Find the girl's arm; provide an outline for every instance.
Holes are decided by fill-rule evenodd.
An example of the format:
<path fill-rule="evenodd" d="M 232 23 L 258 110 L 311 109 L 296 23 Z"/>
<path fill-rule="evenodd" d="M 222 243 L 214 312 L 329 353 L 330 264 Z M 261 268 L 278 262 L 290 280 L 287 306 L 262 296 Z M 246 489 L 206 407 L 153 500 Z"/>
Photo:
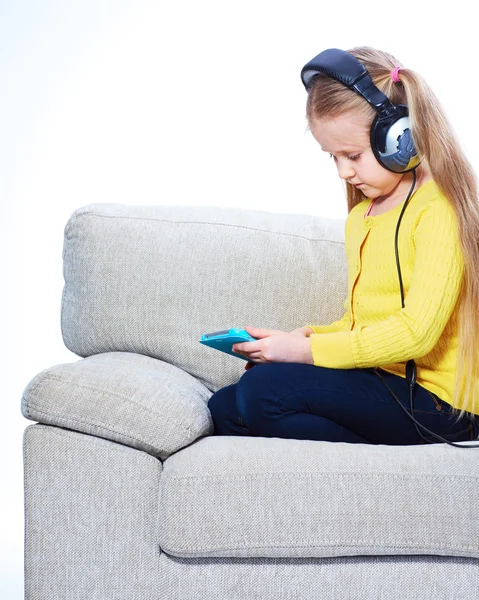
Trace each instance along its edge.
<path fill-rule="evenodd" d="M 313 333 L 317 334 L 321 334 L 332 333 L 347 330 L 349 330 L 351 322 L 348 311 L 341 319 L 334 322 L 328 325 L 308 325 L 304 326 L 311 329 Z"/>
<path fill-rule="evenodd" d="M 464 260 L 458 234 L 457 221 L 454 211 L 447 201 L 436 198 L 425 207 L 420 216 L 413 234 L 415 250 L 414 265 L 403 309 L 378 322 L 368 325 L 357 324 L 354 329 L 325 333 L 311 334 L 310 340 L 314 365 L 331 368 L 368 368 L 383 364 L 397 363 L 422 357 L 431 352 L 437 343 L 458 301 L 464 273 Z"/>

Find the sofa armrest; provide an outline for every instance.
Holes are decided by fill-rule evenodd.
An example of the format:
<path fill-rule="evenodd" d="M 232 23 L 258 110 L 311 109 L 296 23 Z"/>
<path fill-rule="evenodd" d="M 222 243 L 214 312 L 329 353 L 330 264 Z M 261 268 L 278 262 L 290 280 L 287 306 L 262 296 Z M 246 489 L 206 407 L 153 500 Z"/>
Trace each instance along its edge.
<path fill-rule="evenodd" d="M 22 414 L 28 419 L 108 439 L 142 450 L 162 460 L 203 436 L 211 435 L 214 430 L 211 414 L 207 405 L 212 392 L 195 378 L 179 368 L 149 356 L 126 352 L 109 352 L 90 356 L 73 363 L 60 364 L 44 370 L 34 377 L 24 390 L 21 403 Z"/>

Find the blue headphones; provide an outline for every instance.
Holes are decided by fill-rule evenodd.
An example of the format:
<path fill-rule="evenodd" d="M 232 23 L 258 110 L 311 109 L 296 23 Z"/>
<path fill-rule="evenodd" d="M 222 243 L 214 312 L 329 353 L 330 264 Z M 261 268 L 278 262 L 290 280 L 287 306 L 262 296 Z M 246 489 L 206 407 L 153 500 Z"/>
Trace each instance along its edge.
<path fill-rule="evenodd" d="M 362 63 L 351 54 L 340 49 L 330 48 L 320 53 L 306 64 L 301 71 L 301 79 L 308 93 L 314 78 L 321 72 L 335 79 L 362 96 L 378 113 L 373 121 L 370 132 L 370 139 L 371 147 L 377 160 L 384 168 L 397 173 L 403 173 L 414 170 L 422 161 L 415 148 L 410 129 L 408 106 L 403 104 L 393 104 L 388 97 L 375 86 L 369 73 Z"/>

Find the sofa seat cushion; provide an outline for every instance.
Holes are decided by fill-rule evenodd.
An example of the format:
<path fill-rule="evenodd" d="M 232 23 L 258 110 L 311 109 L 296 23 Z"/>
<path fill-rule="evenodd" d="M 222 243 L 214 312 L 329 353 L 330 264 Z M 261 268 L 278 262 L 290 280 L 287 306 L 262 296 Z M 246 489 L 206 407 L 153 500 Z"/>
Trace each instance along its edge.
<path fill-rule="evenodd" d="M 214 435 L 202 438 L 171 456 L 164 462 L 160 485 L 160 545 L 163 551 L 176 557 L 329 557 L 359 555 L 435 555 L 479 558 L 479 533 L 478 504 L 479 464 L 477 451 L 440 444 L 405 446 L 374 445 L 271 438 Z"/>

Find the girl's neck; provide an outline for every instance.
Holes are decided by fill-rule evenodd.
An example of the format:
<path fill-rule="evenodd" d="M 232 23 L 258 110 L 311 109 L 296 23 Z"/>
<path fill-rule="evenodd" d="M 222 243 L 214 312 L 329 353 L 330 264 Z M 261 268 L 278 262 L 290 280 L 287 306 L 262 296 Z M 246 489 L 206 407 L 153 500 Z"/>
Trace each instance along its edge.
<path fill-rule="evenodd" d="M 410 189 L 411 189 L 414 177 L 412 172 L 407 172 L 401 179 L 396 187 L 389 196 L 379 196 L 374 199 L 374 205 L 385 205 L 392 207 L 399 203 L 403 202 L 407 196 Z M 416 170 L 416 182 L 414 188 L 415 191 L 428 180 L 432 179 L 431 174 L 424 169 Z"/>

